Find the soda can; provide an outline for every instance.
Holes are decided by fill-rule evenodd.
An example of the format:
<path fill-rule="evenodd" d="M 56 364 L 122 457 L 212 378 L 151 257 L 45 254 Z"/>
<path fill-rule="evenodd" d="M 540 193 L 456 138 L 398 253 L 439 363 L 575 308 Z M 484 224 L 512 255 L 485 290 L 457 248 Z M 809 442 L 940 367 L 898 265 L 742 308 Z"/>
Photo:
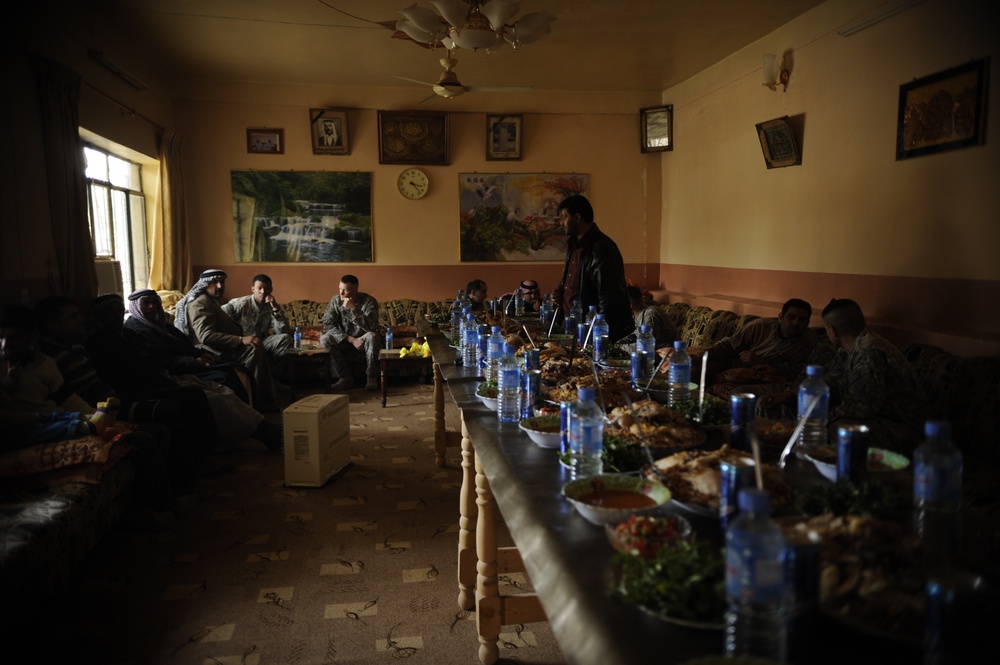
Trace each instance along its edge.
<path fill-rule="evenodd" d="M 941 568 L 930 574 L 925 585 L 924 663 L 931 665 L 949 665 L 955 663 L 988 663 L 996 657 L 995 641 L 991 631 L 995 629 L 995 618 L 1000 610 L 1000 592 L 992 581 L 979 574 L 952 568 Z"/>
<path fill-rule="evenodd" d="M 747 392 L 741 392 L 731 395 L 730 447 L 745 452 L 752 452 L 752 439 L 754 432 L 754 421 L 757 395 Z"/>
<path fill-rule="evenodd" d="M 588 328 L 587 324 L 582 322 L 577 324 L 577 346 L 582 347 L 584 343 L 587 333 Z"/>
<path fill-rule="evenodd" d="M 540 396 L 541 377 L 541 371 L 537 369 L 530 369 L 521 373 L 521 418 L 524 419 L 534 417 L 534 408 Z"/>
<path fill-rule="evenodd" d="M 527 370 L 540 370 L 540 350 L 533 348 L 525 350 L 525 366 Z"/>
<path fill-rule="evenodd" d="M 869 428 L 863 424 L 841 425 L 837 429 L 838 451 L 837 480 L 846 479 L 853 483 L 861 483 L 867 479 L 868 471 Z"/>
<path fill-rule="evenodd" d="M 754 461 L 749 458 L 738 457 L 731 460 L 721 460 L 720 465 L 720 474 L 721 478 L 719 514 L 722 528 L 725 533 L 731 523 L 738 516 L 738 497 L 741 489 L 755 487 L 755 474 Z"/>
<path fill-rule="evenodd" d="M 821 564 L 821 548 L 819 534 L 810 530 L 797 531 L 787 536 L 785 564 L 785 577 L 788 587 L 787 615 L 789 619 L 789 629 L 794 630 L 806 621 L 806 617 L 819 608 L 819 587 Z"/>
<path fill-rule="evenodd" d="M 633 384 L 637 384 L 641 382 L 645 373 L 645 368 L 646 362 L 645 360 L 646 352 L 633 351 L 631 354 L 631 379 Z"/>

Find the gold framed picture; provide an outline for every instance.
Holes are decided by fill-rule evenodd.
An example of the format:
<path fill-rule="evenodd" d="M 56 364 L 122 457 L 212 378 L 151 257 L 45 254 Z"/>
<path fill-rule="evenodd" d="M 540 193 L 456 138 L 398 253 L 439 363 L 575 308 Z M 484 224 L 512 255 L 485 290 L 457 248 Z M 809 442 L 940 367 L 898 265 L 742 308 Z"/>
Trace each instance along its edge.
<path fill-rule="evenodd" d="M 348 119 L 348 112 L 343 109 L 309 109 L 312 140 L 313 154 L 350 155 Z"/>
<path fill-rule="evenodd" d="M 379 140 L 379 164 L 406 164 L 449 165 L 448 115 L 442 112 L 400 111 L 388 111 L 378 110 Z"/>
<path fill-rule="evenodd" d="M 275 154 L 284 154 L 284 129 L 258 128 L 249 128 L 246 131 L 247 149 L 247 153 Z"/>
<path fill-rule="evenodd" d="M 509 114 L 507 115 L 487 115 L 486 156 L 487 161 L 510 160 L 520 160 L 522 156 L 522 136 L 523 114 Z"/>
<path fill-rule="evenodd" d="M 673 108 L 671 104 L 663 106 L 640 109 L 641 143 L 641 152 L 646 153 L 652 152 L 673 151 Z"/>

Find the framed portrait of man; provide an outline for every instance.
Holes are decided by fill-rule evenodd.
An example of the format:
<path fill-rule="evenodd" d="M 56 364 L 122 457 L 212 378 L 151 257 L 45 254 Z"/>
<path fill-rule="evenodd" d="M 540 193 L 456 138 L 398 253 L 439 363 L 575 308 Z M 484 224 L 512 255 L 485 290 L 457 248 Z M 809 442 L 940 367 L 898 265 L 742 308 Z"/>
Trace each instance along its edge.
<path fill-rule="evenodd" d="M 313 153 L 317 154 L 340 155 L 349 155 L 350 151 L 347 110 L 343 109 L 309 109 L 310 117 Z"/>

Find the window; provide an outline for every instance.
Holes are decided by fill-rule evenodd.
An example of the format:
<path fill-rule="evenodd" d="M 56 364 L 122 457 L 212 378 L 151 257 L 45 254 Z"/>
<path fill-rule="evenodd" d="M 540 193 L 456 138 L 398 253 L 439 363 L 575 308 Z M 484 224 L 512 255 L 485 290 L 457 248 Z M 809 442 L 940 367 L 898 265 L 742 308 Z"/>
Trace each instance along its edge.
<path fill-rule="evenodd" d="M 88 143 L 84 148 L 88 194 L 89 221 L 97 257 L 118 261 L 120 265 L 124 292 L 127 295 L 136 289 L 138 284 L 145 285 L 148 275 L 145 211 L 145 204 L 141 182 L 141 165 L 113 154 Z"/>

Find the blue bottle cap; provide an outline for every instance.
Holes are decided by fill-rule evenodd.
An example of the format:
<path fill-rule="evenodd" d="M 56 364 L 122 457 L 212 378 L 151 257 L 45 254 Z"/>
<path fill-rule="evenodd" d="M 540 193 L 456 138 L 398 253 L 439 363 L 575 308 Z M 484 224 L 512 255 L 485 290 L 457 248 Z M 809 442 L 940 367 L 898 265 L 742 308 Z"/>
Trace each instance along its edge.
<path fill-rule="evenodd" d="M 951 431 L 950 424 L 945 421 L 940 421 L 930 420 L 925 422 L 925 435 L 929 438 L 950 438 Z"/>
<path fill-rule="evenodd" d="M 770 506 L 770 496 L 766 491 L 749 488 L 744 488 L 739 491 L 738 503 L 740 511 L 750 512 L 760 514 L 768 514 Z"/>
<path fill-rule="evenodd" d="M 605 318 L 604 314 L 600 313 L 596 314 L 596 319 L 600 320 L 604 320 Z"/>
<path fill-rule="evenodd" d="M 808 365 L 806 369 L 807 376 L 816 376 L 823 377 L 823 367 L 819 365 Z"/>
<path fill-rule="evenodd" d="M 595 387 L 578 387 L 578 399 L 580 402 L 587 401 L 594 401 L 596 394 Z"/>
<path fill-rule="evenodd" d="M 647 332 L 651 331 L 651 326 L 647 324 L 644 324 L 640 325 L 640 331 L 643 332 Z"/>
<path fill-rule="evenodd" d="M 492 331 L 493 333 L 497 333 L 501 332 L 502 329 L 501 326 L 495 325 L 493 326 L 492 327 Z"/>
<path fill-rule="evenodd" d="M 685 348 L 685 344 L 683 341 L 677 340 L 678 341 L 674 341 L 673 345 L 676 350 L 680 350 Z"/>

